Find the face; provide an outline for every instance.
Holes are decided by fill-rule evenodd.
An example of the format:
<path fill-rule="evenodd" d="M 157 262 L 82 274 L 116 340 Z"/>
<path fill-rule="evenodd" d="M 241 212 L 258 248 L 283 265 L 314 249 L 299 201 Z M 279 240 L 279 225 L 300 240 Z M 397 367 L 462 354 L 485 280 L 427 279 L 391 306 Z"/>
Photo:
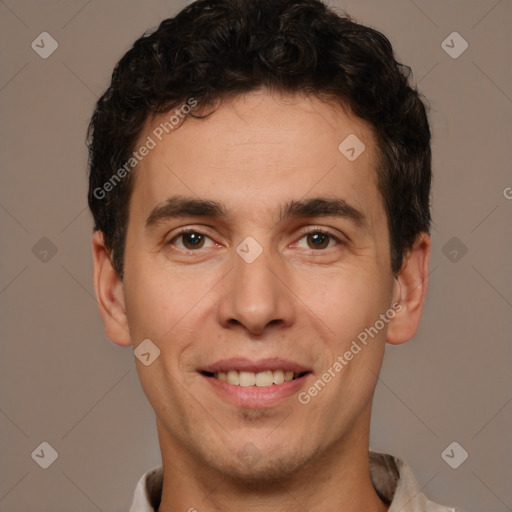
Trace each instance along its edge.
<path fill-rule="evenodd" d="M 141 143 L 151 136 L 157 144 L 137 166 L 127 231 L 123 298 L 132 346 L 150 338 L 161 353 L 149 367 L 136 362 L 141 383 L 156 414 L 161 445 L 193 464 L 239 477 L 270 478 L 290 473 L 347 445 L 367 431 L 372 397 L 382 360 L 391 307 L 396 297 L 396 283 L 391 272 L 389 240 L 384 204 L 377 187 L 375 140 L 368 125 L 339 108 L 309 96 L 282 97 L 259 91 L 224 103 L 207 119 L 190 118 L 159 142 L 153 134 L 164 118 L 147 121 Z M 354 134 L 366 148 L 353 162 L 339 149 L 341 141 Z M 363 345 L 365 328 L 375 328 Z"/>

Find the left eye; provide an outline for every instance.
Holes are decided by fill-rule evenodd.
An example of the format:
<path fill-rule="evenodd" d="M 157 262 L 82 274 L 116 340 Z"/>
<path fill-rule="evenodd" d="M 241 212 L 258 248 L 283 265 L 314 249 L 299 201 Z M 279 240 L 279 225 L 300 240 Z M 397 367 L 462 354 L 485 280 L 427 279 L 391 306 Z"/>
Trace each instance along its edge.
<path fill-rule="evenodd" d="M 308 249 L 319 250 L 325 249 L 329 248 L 339 242 L 334 236 L 328 233 L 318 231 L 308 233 L 304 234 L 301 238 L 296 244 L 299 247 Z M 307 245 L 306 248 L 303 244 L 304 240 Z"/>
<path fill-rule="evenodd" d="M 205 248 L 205 244 L 211 243 L 208 247 L 214 246 L 214 242 L 207 236 L 201 233 L 194 231 L 190 231 L 186 232 L 182 232 L 175 236 L 168 244 L 177 245 L 180 249 L 191 250 L 195 250 Z"/>

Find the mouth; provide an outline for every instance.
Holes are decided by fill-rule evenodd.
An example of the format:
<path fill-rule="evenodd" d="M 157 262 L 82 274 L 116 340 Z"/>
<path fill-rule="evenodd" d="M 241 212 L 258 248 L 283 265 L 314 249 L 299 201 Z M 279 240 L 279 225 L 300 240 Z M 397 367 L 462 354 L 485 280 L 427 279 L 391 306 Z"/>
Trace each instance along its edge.
<path fill-rule="evenodd" d="M 249 408 L 266 408 L 277 404 L 281 401 L 297 393 L 305 386 L 312 371 L 302 365 L 289 361 L 277 358 L 264 359 L 256 362 L 242 358 L 235 358 L 221 361 L 197 370 L 208 386 L 223 400 L 227 400 L 238 407 Z"/>
<path fill-rule="evenodd" d="M 301 378 L 310 373 L 309 371 L 305 371 L 298 373 L 288 370 L 279 369 L 273 370 L 266 370 L 258 372 L 254 372 L 241 370 L 233 370 L 226 371 L 212 372 L 202 370 L 201 374 L 207 377 L 214 378 L 218 380 L 235 386 L 248 387 L 267 387 L 280 385 L 287 382 Z"/>

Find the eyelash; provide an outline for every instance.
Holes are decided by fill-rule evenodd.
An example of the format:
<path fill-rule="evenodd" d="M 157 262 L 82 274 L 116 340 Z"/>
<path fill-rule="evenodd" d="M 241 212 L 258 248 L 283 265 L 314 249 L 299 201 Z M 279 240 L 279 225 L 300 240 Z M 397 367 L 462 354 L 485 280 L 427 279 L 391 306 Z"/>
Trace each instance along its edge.
<path fill-rule="evenodd" d="M 339 245 L 346 245 L 346 243 L 338 237 L 332 233 L 326 230 L 312 227 L 314 228 L 308 228 L 302 232 L 297 242 L 296 243 L 309 234 L 318 234 L 327 235 L 330 239 L 335 241 Z M 315 252 L 320 252 L 325 251 L 330 248 L 314 250 L 316 249 L 309 249 L 310 251 Z M 334 247 L 330 247 L 331 250 Z"/>
<path fill-rule="evenodd" d="M 303 231 L 297 241 L 293 245 L 297 244 L 301 239 L 310 234 L 319 234 L 326 235 L 336 242 L 340 245 L 347 245 L 344 241 L 330 232 L 323 229 L 315 228 L 308 228 L 307 230 Z M 184 235 L 192 233 L 200 235 L 204 237 L 208 238 L 213 241 L 208 235 L 204 233 L 199 230 L 192 228 L 184 228 L 174 235 L 171 240 L 169 240 L 165 245 L 174 245 L 174 242 Z M 315 252 L 319 252 L 326 251 L 328 248 L 324 249 L 309 249 L 310 251 Z M 201 249 L 195 251 L 188 249 L 179 249 L 188 252 L 197 252 Z"/>
<path fill-rule="evenodd" d="M 191 228 L 184 228 L 181 230 L 172 237 L 165 245 L 173 245 L 174 242 L 184 235 L 192 233 L 200 235 L 207 238 L 211 239 L 211 237 L 197 229 Z M 187 252 L 198 252 L 191 250 L 187 250 Z"/>

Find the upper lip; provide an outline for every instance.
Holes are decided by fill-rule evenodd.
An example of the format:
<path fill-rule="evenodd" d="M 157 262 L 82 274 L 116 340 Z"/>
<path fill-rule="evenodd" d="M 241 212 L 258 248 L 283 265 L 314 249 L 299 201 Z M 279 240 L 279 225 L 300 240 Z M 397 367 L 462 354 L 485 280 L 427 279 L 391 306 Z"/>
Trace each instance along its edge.
<path fill-rule="evenodd" d="M 227 372 L 231 370 L 244 371 L 256 373 L 271 370 L 276 370 L 291 371 L 297 374 L 312 371 L 298 363 L 280 358 L 268 358 L 256 360 L 249 360 L 251 359 L 236 357 L 238 358 L 232 358 L 220 360 L 199 369 L 199 371 L 212 373 L 223 372 Z"/>

